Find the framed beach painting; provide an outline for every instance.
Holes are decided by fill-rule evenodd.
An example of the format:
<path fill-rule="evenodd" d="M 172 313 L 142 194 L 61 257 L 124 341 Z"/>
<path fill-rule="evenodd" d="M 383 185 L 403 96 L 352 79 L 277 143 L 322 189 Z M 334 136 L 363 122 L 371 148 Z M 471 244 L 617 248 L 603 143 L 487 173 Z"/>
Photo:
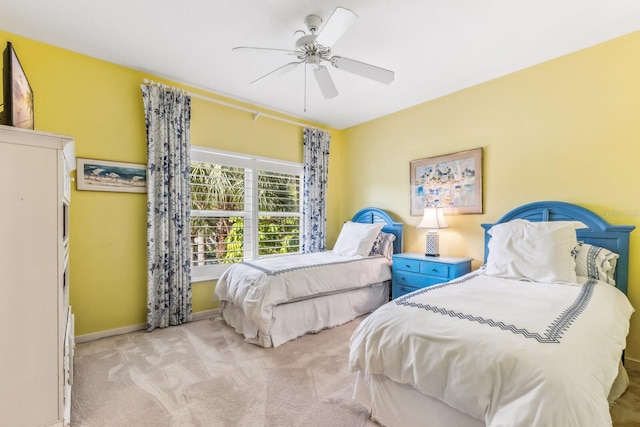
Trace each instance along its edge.
<path fill-rule="evenodd" d="M 147 189 L 146 176 L 146 165 L 140 164 L 118 162 L 78 158 L 77 161 L 77 190 L 83 190 L 146 193 Z"/>
<path fill-rule="evenodd" d="M 434 157 L 410 161 L 411 216 L 422 216 L 424 207 L 443 207 L 445 213 L 454 214 L 483 213 L 482 192 L 482 147 L 472 150 Z"/>

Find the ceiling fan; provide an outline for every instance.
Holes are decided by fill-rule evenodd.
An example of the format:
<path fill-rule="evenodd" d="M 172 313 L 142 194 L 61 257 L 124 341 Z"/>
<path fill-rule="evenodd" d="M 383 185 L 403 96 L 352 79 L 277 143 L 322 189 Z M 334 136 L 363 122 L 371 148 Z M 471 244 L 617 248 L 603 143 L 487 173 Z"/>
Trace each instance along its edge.
<path fill-rule="evenodd" d="M 358 17 L 353 11 L 342 7 L 337 7 L 321 29 L 322 19 L 315 15 L 308 15 L 305 20 L 308 32 L 297 30 L 296 34 L 303 33 L 297 40 L 294 50 L 259 47 L 242 46 L 233 48 L 234 51 L 249 51 L 253 50 L 277 52 L 295 56 L 297 60 L 285 64 L 251 82 L 253 84 L 271 76 L 283 74 L 303 64 L 313 67 L 315 79 L 324 97 L 328 99 L 333 98 L 339 94 L 328 70 L 323 64 L 328 63 L 335 68 L 361 76 L 381 83 L 388 84 L 394 80 L 394 72 L 376 66 L 340 56 L 332 56 L 331 46 L 341 38 Z M 306 82 L 305 84 L 305 111 L 306 109 Z"/>

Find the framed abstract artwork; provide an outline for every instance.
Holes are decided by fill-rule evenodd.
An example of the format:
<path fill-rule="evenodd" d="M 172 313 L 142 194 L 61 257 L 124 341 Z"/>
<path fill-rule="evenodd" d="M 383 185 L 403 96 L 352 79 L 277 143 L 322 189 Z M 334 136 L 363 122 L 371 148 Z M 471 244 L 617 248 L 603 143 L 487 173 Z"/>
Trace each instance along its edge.
<path fill-rule="evenodd" d="M 482 187 L 482 147 L 472 150 L 434 157 L 410 161 L 410 183 L 411 201 L 410 216 L 422 216 L 424 207 L 442 207 L 447 214 L 470 214 L 483 212 Z"/>

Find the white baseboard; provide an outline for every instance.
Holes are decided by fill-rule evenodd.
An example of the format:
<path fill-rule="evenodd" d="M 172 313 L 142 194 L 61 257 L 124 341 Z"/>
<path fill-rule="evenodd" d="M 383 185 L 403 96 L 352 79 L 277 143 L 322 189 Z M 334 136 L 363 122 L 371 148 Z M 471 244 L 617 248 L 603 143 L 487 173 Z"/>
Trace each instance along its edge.
<path fill-rule="evenodd" d="M 194 321 L 206 319 L 215 317 L 220 315 L 221 314 L 220 309 L 209 309 L 211 310 L 206 310 L 195 313 L 192 314 L 192 321 Z"/>
<path fill-rule="evenodd" d="M 96 340 L 112 336 L 120 335 L 124 334 L 138 331 L 146 329 L 146 324 L 140 324 L 114 329 L 87 334 L 83 335 L 79 335 L 75 337 L 75 343 L 82 343 Z"/>
<path fill-rule="evenodd" d="M 640 361 L 638 360 L 627 358 L 626 359 L 625 357 L 624 362 L 625 367 L 636 370 L 640 370 Z"/>
<path fill-rule="evenodd" d="M 113 329 L 89 334 L 81 335 L 75 337 L 75 343 L 81 343 L 88 342 L 108 337 L 115 336 L 138 331 L 146 329 L 146 324 L 139 324 L 121 328 Z M 198 312 L 192 314 L 192 321 L 203 320 L 217 316 L 221 313 L 219 309 L 212 309 Z"/>

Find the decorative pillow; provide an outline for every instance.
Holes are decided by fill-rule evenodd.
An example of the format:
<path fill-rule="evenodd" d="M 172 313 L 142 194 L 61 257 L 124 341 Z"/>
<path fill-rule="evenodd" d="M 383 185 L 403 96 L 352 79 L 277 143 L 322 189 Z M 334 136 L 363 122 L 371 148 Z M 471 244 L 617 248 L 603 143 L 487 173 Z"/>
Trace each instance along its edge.
<path fill-rule="evenodd" d="M 575 247 L 574 254 L 576 265 L 575 271 L 578 276 L 583 276 L 599 280 L 615 286 L 614 273 L 619 255 L 605 248 L 588 244 L 583 242 L 578 242 L 578 245 Z"/>
<path fill-rule="evenodd" d="M 515 220 L 493 226 L 488 232 L 491 236 L 488 246 L 489 251 L 485 268 L 485 274 L 493 276 L 518 279 L 522 278 L 545 283 L 567 282 L 576 283 L 575 261 L 572 255 L 572 251 L 578 243 L 575 230 L 578 225 L 572 222 L 531 222 L 520 218 Z"/>
<path fill-rule="evenodd" d="M 371 251 L 369 255 L 372 256 L 376 255 L 380 255 L 384 256 L 390 260 L 392 259 L 393 251 L 393 243 L 396 237 L 394 234 L 384 232 L 380 231 L 374 241 Z"/>
<path fill-rule="evenodd" d="M 350 221 L 344 223 L 333 250 L 334 253 L 349 256 L 361 255 L 362 256 L 368 256 L 371 251 L 374 241 L 384 224 L 380 223 L 372 224 L 357 223 Z"/>

